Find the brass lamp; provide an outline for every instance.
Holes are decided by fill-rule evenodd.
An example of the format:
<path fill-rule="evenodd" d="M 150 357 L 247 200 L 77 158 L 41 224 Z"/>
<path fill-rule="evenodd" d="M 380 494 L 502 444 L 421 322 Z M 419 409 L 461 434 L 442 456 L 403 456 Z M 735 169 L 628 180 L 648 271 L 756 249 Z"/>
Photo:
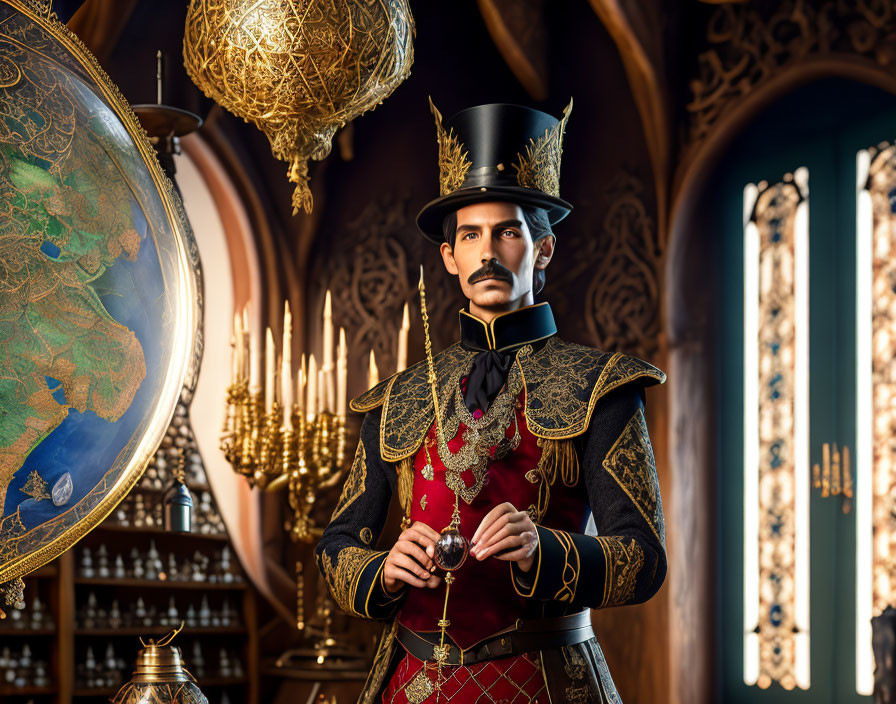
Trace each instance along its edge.
<path fill-rule="evenodd" d="M 112 700 L 113 704 L 208 704 L 208 700 L 198 686 L 195 679 L 184 667 L 179 648 L 169 644 L 183 628 L 182 624 L 177 629 L 163 638 L 158 644 L 151 639 L 146 643 L 140 638 L 143 647 L 138 653 L 134 671 L 130 681 L 124 684 Z"/>

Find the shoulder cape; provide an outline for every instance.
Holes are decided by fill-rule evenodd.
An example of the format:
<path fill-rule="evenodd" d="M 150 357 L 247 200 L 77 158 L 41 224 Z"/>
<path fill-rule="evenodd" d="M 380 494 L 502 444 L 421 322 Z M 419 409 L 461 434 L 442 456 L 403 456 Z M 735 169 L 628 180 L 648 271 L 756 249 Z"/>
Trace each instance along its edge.
<path fill-rule="evenodd" d="M 663 383 L 667 377 L 661 370 L 640 359 L 620 353 L 609 353 L 565 341 L 555 336 L 535 352 L 529 344 L 519 350 L 516 361 L 522 374 L 525 388 L 525 414 L 530 431 L 539 438 L 564 439 L 578 436 L 587 430 L 594 407 L 599 399 L 614 389 L 633 382 L 646 386 Z M 366 412 L 382 406 L 380 433 L 380 450 L 383 460 L 395 463 L 417 452 L 434 420 L 432 392 L 428 382 L 427 364 L 425 360 L 381 382 L 351 402 L 349 407 L 355 412 Z M 456 343 L 434 358 L 440 406 L 452 384 L 469 371 L 475 352 L 465 350 Z"/>

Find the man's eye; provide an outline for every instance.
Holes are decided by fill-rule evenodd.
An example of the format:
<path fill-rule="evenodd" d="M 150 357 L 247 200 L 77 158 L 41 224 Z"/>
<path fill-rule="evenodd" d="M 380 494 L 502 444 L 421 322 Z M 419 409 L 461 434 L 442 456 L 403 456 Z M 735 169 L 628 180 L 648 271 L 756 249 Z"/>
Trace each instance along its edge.
<path fill-rule="evenodd" d="M 461 239 L 464 240 L 470 239 L 476 236 L 477 234 L 476 232 L 470 231 L 463 234 Z"/>
<path fill-rule="evenodd" d="M 508 229 L 502 232 L 502 236 L 509 237 L 518 237 L 519 233 L 514 230 Z"/>

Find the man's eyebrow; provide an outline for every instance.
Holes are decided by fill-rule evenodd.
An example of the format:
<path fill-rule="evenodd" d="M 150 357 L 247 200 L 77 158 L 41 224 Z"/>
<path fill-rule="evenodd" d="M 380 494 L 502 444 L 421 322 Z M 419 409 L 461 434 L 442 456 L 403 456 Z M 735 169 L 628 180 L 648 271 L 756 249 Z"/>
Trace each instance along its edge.
<path fill-rule="evenodd" d="M 521 221 L 514 219 L 510 219 L 498 223 L 493 226 L 492 230 L 494 231 L 502 229 L 508 227 L 521 227 L 522 223 Z"/>
<path fill-rule="evenodd" d="M 482 228 L 477 225 L 468 224 L 459 225 L 456 229 L 456 232 L 460 232 L 462 230 L 469 230 L 478 231 Z"/>

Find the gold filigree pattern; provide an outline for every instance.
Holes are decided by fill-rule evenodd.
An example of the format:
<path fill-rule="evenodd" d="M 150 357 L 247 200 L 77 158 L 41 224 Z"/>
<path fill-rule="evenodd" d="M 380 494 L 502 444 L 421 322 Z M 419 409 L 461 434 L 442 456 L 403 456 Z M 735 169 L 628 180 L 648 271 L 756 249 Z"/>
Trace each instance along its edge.
<path fill-rule="evenodd" d="M 409 681 L 405 687 L 405 694 L 409 704 L 420 704 L 428 698 L 435 690 L 435 686 L 432 680 L 427 676 L 425 667 L 422 667 L 413 678 Z"/>
<path fill-rule="evenodd" d="M 602 396 L 624 384 L 637 380 L 646 385 L 665 382 L 666 375 L 655 367 L 637 358 L 621 354 L 610 354 L 562 340 L 554 336 L 539 351 L 533 352 L 531 346 L 523 346 L 516 357 L 525 390 L 525 414 L 530 431 L 539 438 L 560 440 L 572 438 L 585 432 L 595 405 Z M 381 456 L 386 462 L 396 462 L 416 453 L 433 423 L 432 396 L 428 383 L 426 365 L 422 361 L 390 379 L 383 390 L 375 389 L 357 398 L 352 409 L 368 411 L 383 403 L 380 433 Z M 455 437 L 463 411 L 456 404 L 456 387 L 459 379 L 469 370 L 474 354 L 454 344 L 435 358 L 439 404 L 444 416 L 443 425 L 446 437 Z M 573 466 L 569 461 L 557 464 L 565 484 L 573 480 Z"/>
<path fill-rule="evenodd" d="M 644 517 L 654 534 L 665 548 L 665 536 L 663 512 L 654 455 L 643 411 L 640 407 L 627 424 L 603 460 L 603 466 L 629 497 Z"/>
<path fill-rule="evenodd" d="M 431 391 L 428 383 L 426 363 L 421 361 L 395 377 L 385 397 L 381 421 L 381 454 L 384 461 L 395 462 L 417 452 L 434 420 Z M 449 397 L 453 397 L 453 388 L 470 368 L 474 352 L 463 350 L 459 344 L 455 344 L 436 356 L 435 361 L 440 408 L 445 408 Z"/>
<path fill-rule="evenodd" d="M 513 165 L 517 175 L 517 181 L 520 186 L 540 191 L 556 197 L 560 196 L 559 183 L 563 137 L 566 125 L 573 106 L 572 98 L 563 112 L 563 117 L 554 125 L 546 130 L 544 134 L 536 140 L 530 140 L 524 151 L 517 155 L 517 160 Z"/>
<path fill-rule="evenodd" d="M 366 452 L 363 443 L 359 441 L 354 460 L 344 485 L 339 499 L 330 519 L 330 523 L 337 518 L 359 497 L 364 493 L 366 485 L 367 467 Z"/>
<path fill-rule="evenodd" d="M 472 165 L 463 144 L 459 140 L 452 130 L 446 130 L 443 125 L 442 114 L 438 111 L 430 96 L 429 101 L 430 109 L 435 119 L 439 152 L 438 162 L 440 175 L 439 177 L 440 195 L 444 196 L 460 188 L 465 180 L 466 176 Z"/>
<path fill-rule="evenodd" d="M 489 408 L 477 421 L 465 406 L 459 379 L 449 382 L 454 388 L 453 405 L 440 404 L 444 417 L 442 421 L 445 436 L 438 441 L 438 453 L 446 469 L 446 485 L 469 505 L 478 495 L 486 479 L 488 464 L 492 459 L 501 460 L 520 446 L 521 437 L 516 417 L 516 400 L 522 388 L 522 379 L 516 366 L 512 366 L 504 389 L 494 400 Z M 460 423 L 465 426 L 464 442 L 453 454 L 446 443 L 456 436 Z M 473 474 L 473 483 L 468 486 L 463 483 L 462 474 L 468 470 Z M 505 437 L 508 427 L 514 427 L 512 438 Z"/>
<path fill-rule="evenodd" d="M 580 566 L 580 557 L 577 549 L 570 535 L 564 531 L 549 529 L 555 537 L 564 553 L 564 563 L 561 575 L 561 586 L 552 598 L 559 601 L 570 602 L 574 600 L 576 591 Z"/>
<path fill-rule="evenodd" d="M 373 534 L 371 528 L 365 526 L 360 530 L 359 536 L 363 543 L 367 545 L 370 545 L 373 539 Z"/>
<path fill-rule="evenodd" d="M 186 16 L 183 50 L 188 75 L 204 94 L 237 116 L 252 123 L 268 137 L 274 157 L 289 162 L 288 179 L 297 184 L 293 199 L 293 208 L 311 212 L 312 200 L 308 183 L 307 159 L 323 160 L 331 150 L 331 140 L 337 129 L 381 103 L 409 75 L 413 57 L 414 23 L 407 0 L 396 0 L 360 3 L 328 0 L 306 0 L 300 3 L 284 0 L 191 0 Z"/>
<path fill-rule="evenodd" d="M 33 469 L 30 474 L 26 482 L 19 490 L 21 492 L 27 495 L 37 502 L 51 498 L 48 488 L 48 483 L 41 477 L 36 469 Z"/>
<path fill-rule="evenodd" d="M 601 607 L 617 606 L 626 604 L 631 600 L 635 592 L 637 577 L 644 564 L 644 557 L 643 550 L 634 538 L 610 537 L 596 537 L 603 551 L 605 560 L 605 572 L 604 595 Z"/>
<path fill-rule="evenodd" d="M 427 497 L 425 494 L 421 496 L 419 503 L 421 509 L 425 511 L 426 510 L 427 502 Z"/>
<path fill-rule="evenodd" d="M 364 616 L 354 608 L 356 594 L 359 580 L 362 573 L 367 564 L 377 557 L 377 552 L 359 547 L 349 546 L 341 549 L 337 555 L 337 562 L 335 566 L 330 556 L 324 551 L 321 556 L 321 563 L 330 591 L 338 605 L 346 612 L 353 615 Z"/>
<path fill-rule="evenodd" d="M 551 337 L 541 349 L 533 353 L 530 346 L 523 347 L 518 353 L 517 362 L 522 371 L 526 390 L 526 416 L 530 431 L 540 438 L 561 439 L 575 437 L 587 429 L 594 406 L 601 397 L 612 390 L 639 378 L 647 385 L 665 382 L 665 373 L 640 359 L 619 353 L 611 354 Z"/>
<path fill-rule="evenodd" d="M 395 618 L 389 626 L 385 627 L 381 637 L 364 687 L 358 699 L 358 704 L 373 704 L 387 673 L 395 645 L 395 635 L 399 621 Z"/>

